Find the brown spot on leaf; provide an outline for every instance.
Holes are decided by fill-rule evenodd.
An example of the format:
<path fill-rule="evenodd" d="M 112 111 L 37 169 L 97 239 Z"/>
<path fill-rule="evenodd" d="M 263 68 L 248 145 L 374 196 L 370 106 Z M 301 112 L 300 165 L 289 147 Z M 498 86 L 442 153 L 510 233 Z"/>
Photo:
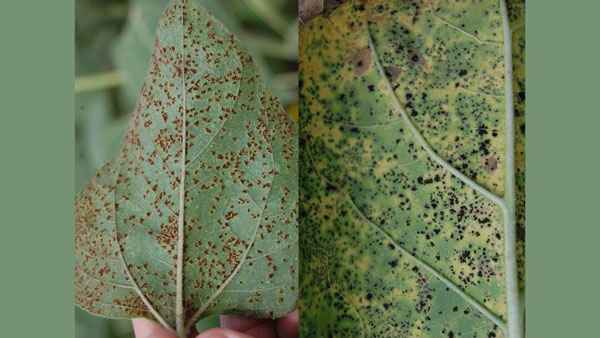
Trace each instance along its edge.
<path fill-rule="evenodd" d="M 402 73 L 403 72 L 401 68 L 397 67 L 389 67 L 384 71 L 386 71 L 386 75 L 389 79 L 391 82 L 395 82 Z"/>
<path fill-rule="evenodd" d="M 484 162 L 484 166 L 485 168 L 488 172 L 492 172 L 496 170 L 498 166 L 497 159 L 493 156 L 489 156 Z"/>
<path fill-rule="evenodd" d="M 368 46 L 365 46 L 357 51 L 352 60 L 354 71 L 356 75 L 361 75 L 365 73 L 369 68 L 371 64 L 371 58 L 372 60 L 371 52 Z"/>

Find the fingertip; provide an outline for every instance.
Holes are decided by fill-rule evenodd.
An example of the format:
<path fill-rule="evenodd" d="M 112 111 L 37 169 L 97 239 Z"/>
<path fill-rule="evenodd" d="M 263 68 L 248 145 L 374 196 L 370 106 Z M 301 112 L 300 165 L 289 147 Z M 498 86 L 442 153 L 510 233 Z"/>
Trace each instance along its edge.
<path fill-rule="evenodd" d="M 281 318 L 281 319 L 286 321 L 287 322 L 292 325 L 294 325 L 297 327 L 299 323 L 299 311 L 297 308 L 296 310 Z"/>
<path fill-rule="evenodd" d="M 242 333 L 227 329 L 217 328 L 213 328 L 202 333 L 195 338 L 253 338 L 250 336 Z"/>
<path fill-rule="evenodd" d="M 228 315 L 224 315 L 220 317 L 221 328 L 229 329 L 237 331 L 241 331 L 244 332 L 250 329 L 259 325 L 265 321 L 264 319 L 260 319 Z"/>
<path fill-rule="evenodd" d="M 297 309 L 295 311 L 283 317 L 279 318 L 275 320 L 275 324 L 278 336 L 280 337 L 293 338 L 297 338 L 298 336 L 299 317 L 299 313 Z"/>
<path fill-rule="evenodd" d="M 147 319 L 143 318 L 136 318 L 131 320 L 133 325 L 135 336 L 137 338 L 176 338 L 176 336 L 170 331 L 164 328 L 159 324 Z"/>

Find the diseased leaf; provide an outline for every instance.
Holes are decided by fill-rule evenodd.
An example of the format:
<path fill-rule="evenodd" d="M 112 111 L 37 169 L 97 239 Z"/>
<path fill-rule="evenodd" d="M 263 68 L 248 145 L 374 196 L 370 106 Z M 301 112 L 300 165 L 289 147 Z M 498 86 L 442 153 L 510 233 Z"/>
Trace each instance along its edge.
<path fill-rule="evenodd" d="M 213 314 L 231 314 L 258 317 L 279 317 L 295 308 L 297 288 L 297 185 L 296 130 L 291 117 L 284 112 L 277 98 L 270 93 L 247 51 L 230 32 L 195 0 L 179 0 L 170 2 L 162 17 L 155 38 L 151 66 L 141 91 L 140 98 L 117 156 L 98 171 L 76 198 L 76 279 L 75 292 L 77 305 L 89 312 L 111 318 L 147 317 L 158 321 L 164 326 L 176 330 L 181 338 L 200 319 Z"/>
<path fill-rule="evenodd" d="M 437 1 L 376 0 L 346 2 L 304 24 L 300 33 L 300 124 L 301 128 L 300 213 L 301 282 L 300 287 L 301 337 L 523 337 L 523 316 L 518 283 L 523 287 L 524 165 L 524 1 L 509 1 L 508 6 L 496 0 L 474 1 Z"/>

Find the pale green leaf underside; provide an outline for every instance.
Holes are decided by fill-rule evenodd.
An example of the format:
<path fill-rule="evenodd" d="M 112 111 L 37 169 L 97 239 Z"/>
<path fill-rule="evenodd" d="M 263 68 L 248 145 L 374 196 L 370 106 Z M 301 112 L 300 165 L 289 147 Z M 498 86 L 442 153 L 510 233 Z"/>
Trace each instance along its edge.
<path fill-rule="evenodd" d="M 97 172 L 76 199 L 76 301 L 79 306 L 92 313 L 113 318 L 148 317 L 183 335 L 198 320 L 211 314 L 233 314 L 260 317 L 278 317 L 295 308 L 297 288 L 297 184 L 296 133 L 293 121 L 282 109 L 277 98 L 270 93 L 247 51 L 231 33 L 195 0 L 185 1 L 171 1 L 163 14 L 155 38 L 151 65 L 118 155 Z"/>
<path fill-rule="evenodd" d="M 378 1 L 351 1 L 303 25 L 300 35 L 301 102 L 300 106 L 301 144 L 300 198 L 301 268 L 301 334 L 306 336 L 361 337 L 501 337 L 510 329 L 507 280 L 517 281 L 517 273 L 508 276 L 505 253 L 505 219 L 518 221 L 517 234 L 523 235 L 524 217 L 524 29 L 524 4 L 513 0 L 508 7 L 508 24 L 512 27 L 513 93 L 507 95 L 502 8 L 498 1 Z M 509 138 L 515 140 L 516 206 L 511 210 L 507 164 L 511 159 L 506 147 Z M 515 133 L 507 138 L 507 96 L 514 97 Z M 519 235 L 516 249 L 521 286 L 523 279 L 523 238 Z"/>

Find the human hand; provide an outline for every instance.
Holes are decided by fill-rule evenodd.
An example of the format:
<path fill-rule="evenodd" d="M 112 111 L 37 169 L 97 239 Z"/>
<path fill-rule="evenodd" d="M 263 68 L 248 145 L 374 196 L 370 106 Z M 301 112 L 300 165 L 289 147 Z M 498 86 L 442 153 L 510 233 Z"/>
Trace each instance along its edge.
<path fill-rule="evenodd" d="M 249 318 L 232 316 L 221 316 L 221 328 L 216 328 L 208 330 L 194 337 L 197 338 L 298 338 L 298 310 L 287 315 L 274 320 Z M 140 318 L 133 320 L 133 324 L 136 338 L 178 338 L 174 333 L 165 329 L 155 322 L 145 319 Z"/>

